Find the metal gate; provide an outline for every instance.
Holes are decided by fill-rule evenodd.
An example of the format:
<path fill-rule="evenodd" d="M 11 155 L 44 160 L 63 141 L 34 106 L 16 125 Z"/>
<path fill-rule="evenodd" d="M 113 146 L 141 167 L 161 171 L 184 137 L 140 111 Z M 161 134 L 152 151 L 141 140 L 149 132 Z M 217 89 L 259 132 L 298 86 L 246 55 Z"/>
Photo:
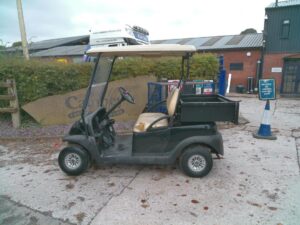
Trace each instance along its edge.
<path fill-rule="evenodd" d="M 292 60 L 286 60 L 284 64 L 284 71 L 283 76 L 282 89 L 281 89 L 283 94 L 287 94 L 300 95 L 300 59 L 294 59 Z"/>

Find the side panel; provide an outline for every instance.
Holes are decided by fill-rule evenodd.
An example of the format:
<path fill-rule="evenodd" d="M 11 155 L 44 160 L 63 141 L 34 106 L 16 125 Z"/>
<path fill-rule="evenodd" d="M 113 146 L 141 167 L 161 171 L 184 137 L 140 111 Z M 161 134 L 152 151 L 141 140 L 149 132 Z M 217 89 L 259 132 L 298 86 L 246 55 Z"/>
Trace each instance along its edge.
<path fill-rule="evenodd" d="M 189 146 L 194 144 L 203 145 L 208 147 L 212 149 L 212 153 L 223 155 L 224 154 L 223 143 L 222 135 L 217 131 L 214 123 L 208 124 L 190 126 L 174 127 L 164 130 L 156 131 L 155 135 L 149 133 L 139 133 L 135 136 L 134 145 L 135 150 L 133 156 L 129 158 L 124 158 L 117 162 L 135 163 L 142 164 L 173 164 L 180 155 L 185 148 Z M 162 149 L 159 151 L 156 149 Z"/>
<path fill-rule="evenodd" d="M 164 153 L 169 143 L 170 137 L 170 128 L 166 128 L 164 129 L 154 129 L 148 132 L 134 133 L 133 140 L 133 155 L 136 153 Z"/>
<path fill-rule="evenodd" d="M 105 163 L 115 163 L 136 164 L 162 164 L 160 165 L 175 164 L 176 160 L 184 150 L 187 147 L 194 144 L 204 145 L 210 147 L 214 153 L 223 154 L 223 143 L 221 134 L 217 132 L 216 134 L 208 136 L 195 136 L 184 139 L 168 152 L 162 153 L 138 152 L 130 156 L 122 156 L 110 157 L 109 159 L 105 159 Z"/>
<path fill-rule="evenodd" d="M 223 140 L 221 135 L 218 131 L 215 135 L 205 136 L 196 136 L 188 138 L 184 140 L 177 145 L 174 150 L 175 154 L 175 158 L 179 156 L 184 149 L 190 145 L 196 144 L 203 145 L 210 147 L 212 149 L 212 153 L 223 155 L 224 155 Z"/>
<path fill-rule="evenodd" d="M 216 134 L 216 127 L 215 123 L 206 123 L 208 124 L 196 125 L 189 125 L 176 127 L 172 127 L 170 133 L 170 141 L 168 147 L 167 145 L 168 151 L 172 151 L 180 142 L 188 138 L 196 136 L 201 137 L 208 137 Z"/>
<path fill-rule="evenodd" d="M 239 102 L 231 100 L 219 95 L 182 95 L 180 101 L 180 106 L 179 104 L 180 112 L 180 119 L 182 123 L 200 123 L 216 121 L 227 121 L 232 122 L 236 124 L 238 123 L 239 107 Z"/>

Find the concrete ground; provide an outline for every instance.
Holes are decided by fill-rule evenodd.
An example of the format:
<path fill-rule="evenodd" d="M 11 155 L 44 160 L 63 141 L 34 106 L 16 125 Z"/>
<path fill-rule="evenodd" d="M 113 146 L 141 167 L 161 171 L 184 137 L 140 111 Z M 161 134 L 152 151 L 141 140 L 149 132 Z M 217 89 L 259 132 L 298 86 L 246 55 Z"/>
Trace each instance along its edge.
<path fill-rule="evenodd" d="M 278 139 L 274 141 L 257 139 L 252 138 L 252 132 L 256 131 L 259 127 L 265 103 L 256 98 L 234 97 L 235 100 L 241 100 L 240 110 L 242 114 L 251 123 L 237 126 L 222 126 L 221 132 L 224 139 L 225 155 L 223 159 L 215 159 L 213 168 L 209 175 L 201 179 L 190 178 L 186 176 L 175 166 L 170 167 L 146 166 L 108 166 L 91 169 L 79 177 L 69 177 L 62 173 L 57 164 L 58 150 L 61 144 L 59 140 L 0 141 L 0 224 L 7 225 L 18 224 L 22 225 L 41 224 L 54 225 L 58 224 L 109 225 L 123 224 L 138 225 L 166 224 L 233 225 L 251 225 L 255 224 L 270 225 L 298 225 L 300 220 L 300 170 L 299 166 L 300 136 L 300 101 L 282 98 L 271 102 L 272 120 L 272 128 Z"/>

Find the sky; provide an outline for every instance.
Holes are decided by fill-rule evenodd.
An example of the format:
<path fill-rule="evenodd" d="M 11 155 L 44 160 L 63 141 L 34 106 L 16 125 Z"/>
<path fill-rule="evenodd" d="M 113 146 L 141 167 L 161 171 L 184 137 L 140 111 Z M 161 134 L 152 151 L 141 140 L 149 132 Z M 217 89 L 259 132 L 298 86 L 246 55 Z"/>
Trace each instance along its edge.
<path fill-rule="evenodd" d="M 255 28 L 259 33 L 263 31 L 264 11 L 266 6 L 275 1 L 275 0 L 204 0 L 153 0 L 149 1 L 141 0 L 52 0 L 48 1 L 42 0 L 22 0 L 27 37 L 28 42 L 35 42 L 41 40 L 89 34 L 90 31 L 99 31 L 107 29 L 119 27 L 125 24 L 141 26 L 149 31 L 151 40 L 193 37 L 200 37 L 238 34 L 242 31 L 248 28 Z M 0 44 L 9 46 L 14 42 L 20 40 L 20 35 L 16 5 L 16 0 L 0 0 Z"/>

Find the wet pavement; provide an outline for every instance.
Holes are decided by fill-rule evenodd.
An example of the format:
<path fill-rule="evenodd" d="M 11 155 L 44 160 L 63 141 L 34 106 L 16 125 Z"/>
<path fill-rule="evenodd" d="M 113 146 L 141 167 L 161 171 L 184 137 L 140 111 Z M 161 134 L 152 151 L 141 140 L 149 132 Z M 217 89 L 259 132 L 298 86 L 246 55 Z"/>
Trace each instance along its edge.
<path fill-rule="evenodd" d="M 300 141 L 300 100 L 280 99 L 271 102 L 272 130 L 277 137 L 275 141 L 255 139 L 251 136 L 259 127 L 265 103 L 253 98 L 234 97 L 238 100 L 242 100 L 240 110 L 249 123 L 237 126 L 222 126 L 221 132 L 224 140 L 225 156 L 221 159 L 215 159 L 213 168 L 209 175 L 201 179 L 194 179 L 183 175 L 176 165 L 167 167 L 159 166 L 105 166 L 98 168 L 90 168 L 86 173 L 77 177 L 67 176 L 61 172 L 57 164 L 57 155 L 62 144 L 59 139 L 13 140 L 0 140 L 0 224 L 6 225 L 17 224 L 27 225 L 32 224 L 90 224 L 94 225 L 127 224 L 197 224 L 212 225 L 216 224 L 231 225 L 249 224 L 286 225 L 298 225 L 300 220 L 300 172 L 299 163 Z"/>
<path fill-rule="evenodd" d="M 63 222 L 58 219 L 53 218 L 50 213 L 42 213 L 31 209 L 18 203 L 13 201 L 9 198 L 6 196 L 0 196 L 0 224 L 11 225 L 36 225 L 40 224 L 51 225 L 69 225 L 69 223 Z"/>

